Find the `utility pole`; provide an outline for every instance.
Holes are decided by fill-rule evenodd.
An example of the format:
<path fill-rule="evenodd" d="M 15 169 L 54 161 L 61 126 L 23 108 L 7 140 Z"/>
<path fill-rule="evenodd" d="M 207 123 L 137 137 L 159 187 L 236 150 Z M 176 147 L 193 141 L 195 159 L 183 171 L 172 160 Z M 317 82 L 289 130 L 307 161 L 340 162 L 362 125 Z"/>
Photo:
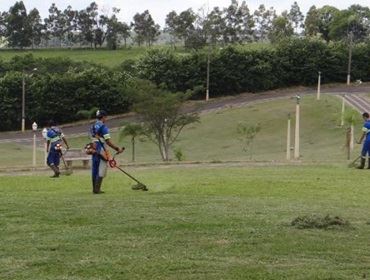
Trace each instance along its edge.
<path fill-rule="evenodd" d="M 349 50 L 348 61 L 347 78 L 347 85 L 350 85 L 351 77 L 351 71 L 352 55 L 353 39 L 353 33 L 354 32 L 350 31 L 349 36 Z"/>
<path fill-rule="evenodd" d="M 25 132 L 25 74 L 23 70 L 22 75 L 22 113 L 21 130 L 23 132 Z"/>
<path fill-rule="evenodd" d="M 300 99 L 302 98 L 298 95 L 294 98 L 296 98 L 296 115 L 295 132 L 295 136 L 294 155 L 294 159 L 297 160 L 299 159 L 300 155 Z"/>
<path fill-rule="evenodd" d="M 289 112 L 288 117 L 287 134 L 287 148 L 286 159 L 289 160 L 291 159 L 291 150 L 290 152 L 291 146 L 291 116 Z"/>
<path fill-rule="evenodd" d="M 206 85 L 206 101 L 210 100 L 209 99 L 209 88 L 210 72 L 210 46 L 208 46 L 207 61 L 207 76 L 206 80 L 207 78 Z"/>
<path fill-rule="evenodd" d="M 209 99 L 209 89 L 210 71 L 210 45 L 211 41 L 208 37 L 207 30 L 208 31 L 206 28 L 206 40 L 208 40 L 208 44 L 207 59 L 207 69 L 206 86 L 206 101 L 210 100 Z M 209 11 L 209 0 L 207 2 L 207 19 L 208 21 Z"/>

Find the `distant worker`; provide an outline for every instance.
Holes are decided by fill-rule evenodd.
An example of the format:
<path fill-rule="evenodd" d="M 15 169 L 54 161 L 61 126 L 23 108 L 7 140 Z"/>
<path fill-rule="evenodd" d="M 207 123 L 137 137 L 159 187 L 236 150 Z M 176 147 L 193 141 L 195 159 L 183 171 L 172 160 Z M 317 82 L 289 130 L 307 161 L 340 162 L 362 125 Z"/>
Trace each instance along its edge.
<path fill-rule="evenodd" d="M 108 162 L 111 158 L 108 148 L 105 144 L 106 144 L 116 151 L 118 153 L 122 153 L 124 149 L 118 147 L 112 143 L 108 128 L 105 124 L 107 117 L 107 112 L 103 110 L 98 110 L 96 114 L 97 120 L 91 128 L 90 132 L 92 139 L 92 145 L 91 149 L 92 159 L 92 179 L 93 193 L 96 194 L 105 193 L 101 191 L 101 187 L 103 179 L 106 175 Z"/>
<path fill-rule="evenodd" d="M 49 120 L 49 127 L 46 134 L 47 145 L 46 149 L 48 153 L 47 160 L 47 165 L 54 171 L 54 175 L 50 177 L 53 178 L 58 178 L 60 174 L 59 168 L 61 153 L 62 143 L 63 141 L 65 145 L 67 150 L 69 149 L 69 146 L 65 137 L 61 129 L 56 125 L 55 121 L 51 120 L 50 122 Z"/>
<path fill-rule="evenodd" d="M 357 143 L 360 144 L 361 144 L 364 139 L 365 139 L 361 153 L 361 162 L 359 167 L 357 168 L 362 169 L 364 169 L 365 164 L 366 160 L 366 154 L 368 157 L 368 169 L 370 169 L 370 123 L 369 114 L 366 112 L 362 114 L 363 120 L 364 118 L 364 124 L 362 128 L 363 135 L 362 133 L 361 137 Z"/>

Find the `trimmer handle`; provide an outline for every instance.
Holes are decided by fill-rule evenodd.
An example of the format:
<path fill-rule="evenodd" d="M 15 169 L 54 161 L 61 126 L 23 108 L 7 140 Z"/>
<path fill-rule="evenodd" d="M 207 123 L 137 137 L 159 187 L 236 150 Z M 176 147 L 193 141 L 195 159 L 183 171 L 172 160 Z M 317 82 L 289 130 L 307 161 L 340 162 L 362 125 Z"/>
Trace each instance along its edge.
<path fill-rule="evenodd" d="M 113 156 L 113 158 L 108 161 L 109 166 L 112 168 L 116 167 L 117 165 L 117 163 L 115 159 L 115 156 L 119 154 L 117 151 Z M 125 149 L 125 147 L 122 147 L 123 152 Z"/>

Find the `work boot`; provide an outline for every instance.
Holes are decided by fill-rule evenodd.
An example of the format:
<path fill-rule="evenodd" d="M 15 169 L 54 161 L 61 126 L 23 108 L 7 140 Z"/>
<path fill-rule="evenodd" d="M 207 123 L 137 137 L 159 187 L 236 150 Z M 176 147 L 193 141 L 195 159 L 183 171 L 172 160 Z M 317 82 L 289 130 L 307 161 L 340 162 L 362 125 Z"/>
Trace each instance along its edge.
<path fill-rule="evenodd" d="M 94 194 L 101 194 L 105 192 L 101 191 L 101 187 L 103 179 L 103 177 L 97 177 L 95 181 L 94 190 L 93 189 Z"/>
<path fill-rule="evenodd" d="M 50 165 L 50 168 L 54 171 L 54 175 L 50 177 L 53 178 L 58 178 L 60 174 L 59 168 L 58 167 L 54 165 Z"/>
<path fill-rule="evenodd" d="M 365 164 L 366 160 L 365 158 L 361 158 L 360 166 L 357 167 L 357 169 L 364 169 Z"/>
<path fill-rule="evenodd" d="M 368 158 L 368 165 L 367 169 L 370 169 L 370 158 Z"/>
<path fill-rule="evenodd" d="M 96 178 L 94 177 L 93 176 L 92 181 L 93 193 L 95 193 L 96 185 L 95 187 L 96 183 Z"/>

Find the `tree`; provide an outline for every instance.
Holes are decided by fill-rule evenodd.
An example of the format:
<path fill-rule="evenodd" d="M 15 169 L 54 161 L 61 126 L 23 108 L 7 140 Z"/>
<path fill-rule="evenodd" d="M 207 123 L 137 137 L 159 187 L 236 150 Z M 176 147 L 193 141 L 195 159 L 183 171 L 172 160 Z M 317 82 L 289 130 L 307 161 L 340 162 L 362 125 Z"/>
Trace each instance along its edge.
<path fill-rule="evenodd" d="M 188 10 L 181 12 L 178 16 L 175 11 L 170 12 L 167 16 L 166 19 L 166 28 L 170 33 L 171 35 L 180 39 L 184 41 L 185 47 L 189 47 L 188 41 L 191 34 L 195 29 L 194 22 L 195 24 L 196 16 L 192 10 L 193 9 L 188 9 Z"/>
<path fill-rule="evenodd" d="M 278 17 L 274 19 L 271 32 L 269 33 L 269 37 L 270 41 L 274 43 L 279 41 L 285 38 L 287 38 L 293 35 L 294 31 L 292 26 L 290 22 L 287 17 L 287 13 L 285 10 L 280 17 L 279 15 Z"/>
<path fill-rule="evenodd" d="M 106 36 L 107 44 L 109 49 L 116 49 L 118 45 L 119 41 L 119 36 L 123 37 L 125 42 L 125 46 L 126 46 L 127 38 L 130 37 L 130 27 L 125 23 L 119 21 L 116 15 L 118 14 L 120 10 L 116 8 L 113 8 L 113 14 L 110 18 L 106 17 L 106 31 L 104 36 Z"/>
<path fill-rule="evenodd" d="M 255 39 L 259 41 L 265 41 L 268 39 L 268 35 L 272 28 L 273 21 L 276 17 L 276 11 L 271 7 L 267 10 L 263 4 L 259 6 L 259 8 L 254 13 L 255 28 L 254 33 Z"/>
<path fill-rule="evenodd" d="M 134 22 L 131 24 L 136 35 L 135 40 L 137 42 L 139 46 L 145 42 L 146 42 L 148 46 L 151 46 L 160 34 L 160 26 L 154 22 L 154 21 L 148 10 L 145 10 L 142 14 L 136 13 L 134 17 Z"/>
<path fill-rule="evenodd" d="M 59 40 L 59 44 L 61 47 L 63 40 L 64 35 L 66 28 L 66 20 L 61 10 L 58 9 L 55 3 L 53 3 L 49 9 L 49 14 L 48 18 L 45 19 L 45 23 L 47 32 L 47 34 Z"/>
<path fill-rule="evenodd" d="M 298 28 L 302 28 L 304 27 L 303 23 L 304 17 L 303 15 L 297 2 L 294 2 L 288 14 L 288 18 L 290 21 L 294 29 L 296 34 L 298 34 Z"/>
<path fill-rule="evenodd" d="M 207 37 L 210 39 L 211 44 L 215 44 L 218 42 L 223 42 L 223 34 L 225 34 L 226 26 L 225 20 L 223 15 L 223 11 L 218 7 L 214 7 L 212 11 L 208 14 L 205 26 L 206 27 L 206 31 L 208 35 Z"/>
<path fill-rule="evenodd" d="M 162 159 L 164 161 L 169 161 L 170 157 L 169 153 L 173 144 L 177 139 L 184 127 L 192 123 L 199 121 L 199 117 L 196 113 L 188 114 L 181 111 L 182 104 L 189 96 L 183 93 L 171 93 L 160 89 L 149 83 L 142 85 L 138 98 L 134 106 L 135 111 L 141 115 L 144 125 L 145 135 L 153 142 L 157 145 Z"/>
<path fill-rule="evenodd" d="M 98 7 L 96 3 L 92 2 L 86 9 L 79 11 L 78 16 L 77 25 L 78 23 L 78 28 L 81 33 L 81 41 L 88 43 L 91 47 L 92 49 L 95 40 L 95 36 L 94 31 L 97 24 Z"/>
<path fill-rule="evenodd" d="M 4 22 L 6 27 L 5 36 L 7 39 L 9 46 L 13 48 L 21 48 L 27 47 L 31 45 L 31 36 L 32 32 L 29 23 L 26 9 L 24 5 L 23 0 L 15 3 L 11 8 L 10 6 L 9 12 L 5 14 Z"/>
<path fill-rule="evenodd" d="M 78 12 L 77 10 L 73 10 L 71 6 L 68 6 L 63 12 L 63 16 L 65 20 L 65 39 L 67 43 L 71 48 L 72 44 L 77 40 L 75 33 L 76 34 L 78 22 Z"/>
<path fill-rule="evenodd" d="M 136 138 L 145 134 L 143 133 L 145 132 L 143 126 L 139 124 L 132 124 L 130 123 L 120 128 L 122 129 L 119 130 L 119 141 L 126 137 L 131 137 L 132 151 L 132 161 L 135 162 L 135 152 L 136 152 L 135 148 Z"/>
<path fill-rule="evenodd" d="M 324 40 L 329 41 L 330 39 L 329 35 L 330 29 L 330 27 L 335 16 L 339 11 L 337 8 L 330 6 L 326 5 L 319 9 L 318 8 L 319 26 L 319 32 Z"/>
<path fill-rule="evenodd" d="M 42 36 L 42 33 L 44 29 L 44 27 L 41 23 L 41 18 L 38 10 L 35 8 L 30 11 L 28 17 L 28 24 L 30 27 L 31 31 L 30 38 L 31 36 L 32 47 L 40 45 Z"/>
<path fill-rule="evenodd" d="M 370 31 L 370 9 L 359 5 L 352 5 L 349 9 L 340 11 L 336 13 L 333 19 L 329 28 L 329 37 L 332 39 L 342 40 L 348 36 L 348 34 L 352 33 L 355 41 L 361 41 L 365 39 L 368 35 Z"/>
<path fill-rule="evenodd" d="M 254 140 L 257 134 L 261 129 L 261 128 L 260 124 L 252 125 L 247 125 L 243 123 L 239 123 L 237 127 L 237 132 L 240 136 L 239 140 L 242 142 L 243 147 L 243 151 L 248 152 L 249 152 L 250 156 L 251 160 L 253 156 L 253 146 Z"/>
<path fill-rule="evenodd" d="M 315 36 L 320 32 L 320 28 L 319 26 L 320 20 L 318 11 L 315 5 L 314 5 L 312 6 L 311 6 L 306 16 L 305 23 L 305 35 L 310 37 Z"/>
<path fill-rule="evenodd" d="M 224 9 L 225 18 L 224 18 L 226 26 L 225 30 L 224 39 L 225 43 L 229 42 L 232 43 L 247 41 L 251 40 L 253 33 L 254 24 L 253 17 L 250 13 L 249 9 L 244 0 L 239 6 L 238 0 L 232 0 L 231 4 L 228 8 Z"/>

